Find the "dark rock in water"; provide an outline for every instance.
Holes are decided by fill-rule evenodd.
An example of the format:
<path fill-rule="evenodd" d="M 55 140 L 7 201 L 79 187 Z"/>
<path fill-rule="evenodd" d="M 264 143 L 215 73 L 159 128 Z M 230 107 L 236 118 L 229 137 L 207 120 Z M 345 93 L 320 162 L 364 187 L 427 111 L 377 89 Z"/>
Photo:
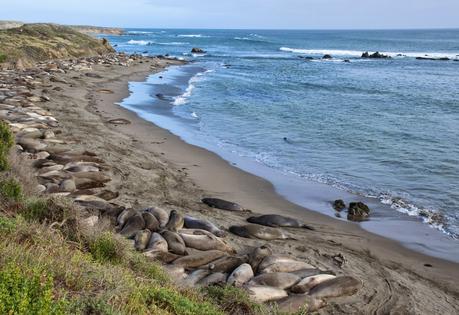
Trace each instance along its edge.
<path fill-rule="evenodd" d="M 333 57 L 331 55 L 327 54 L 323 56 L 322 59 L 332 59 Z"/>
<path fill-rule="evenodd" d="M 438 58 L 428 57 L 416 57 L 417 60 L 422 60 L 439 61 L 449 61 L 450 59 L 451 58 L 445 57 Z"/>
<path fill-rule="evenodd" d="M 341 211 L 345 209 L 346 207 L 345 202 L 343 200 L 339 199 L 340 200 L 335 200 L 333 203 L 333 208 L 337 211 Z"/>
<path fill-rule="evenodd" d="M 345 59 L 344 61 L 345 63 L 349 63 L 352 62 L 348 59 Z"/>
<path fill-rule="evenodd" d="M 203 197 L 202 202 L 213 208 L 216 208 L 224 210 L 233 211 L 241 211 L 245 210 L 238 204 L 233 202 L 231 202 L 216 198 L 204 198 Z"/>
<path fill-rule="evenodd" d="M 387 55 L 381 54 L 380 52 L 376 52 L 372 54 L 369 54 L 370 53 L 366 52 L 361 55 L 362 58 L 377 59 L 390 59 L 391 57 Z"/>
<path fill-rule="evenodd" d="M 204 49 L 198 48 L 194 47 L 196 48 L 192 48 L 191 52 L 194 53 L 202 54 L 207 52 L 203 50 Z"/>
<path fill-rule="evenodd" d="M 361 202 L 351 202 L 349 206 L 348 214 L 347 219 L 353 221 L 360 221 L 364 220 L 368 218 L 370 213 L 370 210 L 368 206 Z"/>

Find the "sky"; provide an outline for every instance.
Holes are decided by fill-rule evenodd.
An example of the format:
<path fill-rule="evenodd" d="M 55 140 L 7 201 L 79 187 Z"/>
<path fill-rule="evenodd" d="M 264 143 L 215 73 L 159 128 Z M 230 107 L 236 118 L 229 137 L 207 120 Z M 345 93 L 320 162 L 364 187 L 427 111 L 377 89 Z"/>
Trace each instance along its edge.
<path fill-rule="evenodd" d="M 421 28 L 459 28 L 459 0 L 279 0 L 104 0 L 0 0 L 0 20 L 17 20 L 27 22 L 51 22 L 67 24 L 147 28 L 216 28 L 275 29 L 354 29 Z"/>

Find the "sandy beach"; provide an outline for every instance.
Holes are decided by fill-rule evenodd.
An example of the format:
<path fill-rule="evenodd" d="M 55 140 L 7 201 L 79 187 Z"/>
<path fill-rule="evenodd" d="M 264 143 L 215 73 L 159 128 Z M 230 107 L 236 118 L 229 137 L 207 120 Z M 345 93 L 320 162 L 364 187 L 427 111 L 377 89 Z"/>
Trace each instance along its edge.
<path fill-rule="evenodd" d="M 128 67 L 101 65 L 94 67 L 93 76 L 89 77 L 75 71 L 56 75 L 68 83 L 52 83 L 62 88 L 60 92 L 49 88 L 50 101 L 45 106 L 61 123 L 62 136 L 75 142 L 75 149 L 82 148 L 93 151 L 103 158 L 111 168 L 112 181 L 108 185 L 109 189 L 119 192 L 121 197 L 113 201 L 121 205 L 138 208 L 158 205 L 198 217 L 207 218 L 225 229 L 234 224 L 243 223 L 250 213 L 235 213 L 212 209 L 199 202 L 203 196 L 219 197 L 236 202 L 255 213 L 270 214 L 276 213 L 297 218 L 316 228 L 317 231 L 284 229 L 297 240 L 271 241 L 270 245 L 278 252 L 293 255 L 322 268 L 330 269 L 339 274 L 349 274 L 361 279 L 364 285 L 357 295 L 338 299 L 320 311 L 321 314 L 370 314 L 457 314 L 459 310 L 457 302 L 459 295 L 459 266 L 455 263 L 427 256 L 407 249 L 395 242 L 365 231 L 356 224 L 340 221 L 293 204 L 278 195 L 271 184 L 267 181 L 236 168 L 213 153 L 186 143 L 166 130 L 160 128 L 118 105 L 121 100 L 129 95 L 128 82 L 145 80 L 148 75 L 180 62 L 163 59 L 143 59 Z M 245 239 L 229 234 L 228 239 L 238 247 L 260 244 L 260 240 Z M 128 124 L 110 124 L 111 119 L 127 119 Z"/>

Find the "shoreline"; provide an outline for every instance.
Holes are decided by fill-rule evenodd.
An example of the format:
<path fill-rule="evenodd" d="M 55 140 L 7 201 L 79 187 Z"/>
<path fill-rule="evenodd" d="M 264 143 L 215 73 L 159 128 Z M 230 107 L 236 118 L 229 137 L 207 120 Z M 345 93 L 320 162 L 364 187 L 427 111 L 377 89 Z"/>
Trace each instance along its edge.
<path fill-rule="evenodd" d="M 240 170 L 210 151 L 188 144 L 168 131 L 140 118 L 135 113 L 114 104 L 129 95 L 128 82 L 142 81 L 154 71 L 160 71 L 169 64 L 158 65 L 154 70 L 147 64 L 137 64 L 127 70 L 117 69 L 115 65 L 108 70 L 101 66 L 96 68 L 94 72 L 100 74 L 102 79 L 92 78 L 76 82 L 75 87 L 56 101 L 70 100 L 69 106 L 50 104 L 50 110 L 60 109 L 56 113 L 66 132 L 76 139 L 81 139 L 85 146 L 97 150 L 114 168 L 114 187 L 126 197 L 121 202 L 127 205 L 146 206 L 155 202 L 172 207 L 178 207 L 191 213 L 211 218 L 216 223 L 227 228 L 232 224 L 245 222 L 245 215 L 205 209 L 200 202 L 202 196 L 215 196 L 237 202 L 256 213 L 272 214 L 276 212 L 303 220 L 316 228 L 316 232 L 294 231 L 299 241 L 273 241 L 271 245 L 285 253 L 290 253 L 298 257 L 307 257 L 323 267 L 332 268 L 356 275 L 364 281 L 364 288 L 356 297 L 344 298 L 349 306 L 334 306 L 344 312 L 382 312 L 386 307 L 406 305 L 406 311 L 440 310 L 446 313 L 458 307 L 446 302 L 459 296 L 458 284 L 459 272 L 458 264 L 418 253 L 405 248 L 401 244 L 365 231 L 356 224 L 340 221 L 291 203 L 276 193 L 272 184 L 264 179 Z M 228 238 L 236 244 L 254 244 L 255 240 L 246 240 L 232 235 Z M 109 119 L 126 119 L 132 123 L 125 125 L 105 124 Z M 341 253 L 346 261 L 344 265 L 338 267 L 334 257 Z M 428 306 L 432 301 L 427 299 L 433 289 L 436 293 L 437 304 Z M 100 89 L 108 89 L 114 93 L 99 93 Z M 411 296 L 403 296 L 408 288 Z M 434 266 L 426 268 L 425 263 Z M 86 99 L 87 103 L 80 101 Z"/>
<path fill-rule="evenodd" d="M 209 139 L 194 130 L 196 126 L 187 119 L 172 112 L 173 105 L 171 101 L 183 96 L 176 96 L 176 89 L 181 89 L 186 95 L 189 87 L 193 85 L 192 80 L 206 69 L 192 63 L 183 65 L 172 66 L 158 73 L 148 75 L 146 81 L 129 83 L 130 94 L 128 98 L 123 99 L 120 106 L 133 112 L 141 118 L 171 132 L 186 143 L 209 151 L 217 155 L 231 165 L 243 171 L 268 181 L 274 186 L 275 193 L 292 203 L 301 207 L 327 216 L 333 219 L 358 225 L 371 233 L 396 241 L 405 247 L 423 254 L 459 263 L 459 250 L 456 246 L 456 241 L 445 233 L 423 222 L 416 216 L 411 216 L 393 209 L 389 206 L 381 203 L 379 199 L 360 195 L 324 184 L 301 178 L 269 167 L 257 162 L 224 149 L 216 145 Z M 346 203 L 360 201 L 368 205 L 372 209 L 371 220 L 356 223 L 350 222 L 332 209 L 331 200 L 343 199 Z M 168 98 L 156 98 L 152 95 L 167 95 Z M 340 215 L 337 219 L 336 214 Z"/>

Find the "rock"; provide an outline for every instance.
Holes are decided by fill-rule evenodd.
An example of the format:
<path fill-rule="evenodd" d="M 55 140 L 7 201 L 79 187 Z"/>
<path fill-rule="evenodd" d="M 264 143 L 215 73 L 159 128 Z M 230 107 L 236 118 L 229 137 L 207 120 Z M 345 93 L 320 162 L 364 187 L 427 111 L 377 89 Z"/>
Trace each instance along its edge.
<path fill-rule="evenodd" d="M 353 221 L 360 221 L 364 220 L 368 218 L 370 213 L 370 210 L 368 206 L 361 202 L 351 202 L 349 206 L 348 214 L 347 219 Z"/>
<path fill-rule="evenodd" d="M 330 56 L 332 55 L 326 54 L 321 58 L 324 59 L 331 59 L 334 57 Z"/>
<path fill-rule="evenodd" d="M 202 50 L 204 49 L 198 48 L 194 47 L 196 48 L 192 48 L 191 52 L 193 53 L 202 54 L 206 53 L 206 51 Z"/>
<path fill-rule="evenodd" d="M 451 58 L 445 57 L 438 58 L 428 57 L 416 57 L 417 60 L 423 60 L 440 61 L 449 61 L 450 59 Z M 457 61 L 456 59 L 455 61 Z"/>
<path fill-rule="evenodd" d="M 378 52 L 372 53 L 374 54 L 368 54 L 370 53 L 366 52 L 362 54 L 361 58 L 370 59 L 390 59 L 391 57 L 387 55 L 382 54 Z"/>
<path fill-rule="evenodd" d="M 345 209 L 346 207 L 346 205 L 344 201 L 340 199 L 333 201 L 333 208 L 337 211 L 339 212 Z"/>

